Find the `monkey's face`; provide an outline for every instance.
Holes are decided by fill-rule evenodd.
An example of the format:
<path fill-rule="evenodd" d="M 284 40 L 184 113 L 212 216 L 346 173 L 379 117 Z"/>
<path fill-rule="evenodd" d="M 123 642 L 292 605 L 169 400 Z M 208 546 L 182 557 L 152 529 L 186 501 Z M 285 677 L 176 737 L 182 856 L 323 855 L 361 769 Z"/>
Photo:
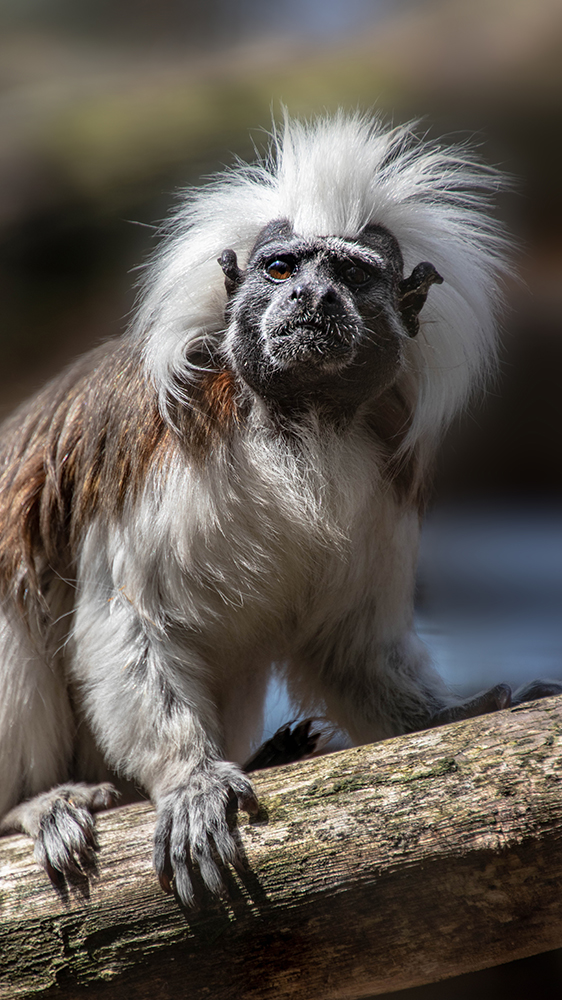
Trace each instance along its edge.
<path fill-rule="evenodd" d="M 382 227 L 370 227 L 357 241 L 334 237 L 305 239 L 293 233 L 289 224 L 283 220 L 268 225 L 253 247 L 246 272 L 239 271 L 234 252 L 227 249 L 220 258 L 231 298 L 228 306 L 229 326 L 226 343 L 228 358 L 238 375 L 260 396 L 292 411 L 305 409 L 315 402 L 344 413 L 378 394 L 394 381 L 403 363 L 403 348 L 408 336 L 400 311 L 403 269 L 401 253 L 395 238 Z"/>

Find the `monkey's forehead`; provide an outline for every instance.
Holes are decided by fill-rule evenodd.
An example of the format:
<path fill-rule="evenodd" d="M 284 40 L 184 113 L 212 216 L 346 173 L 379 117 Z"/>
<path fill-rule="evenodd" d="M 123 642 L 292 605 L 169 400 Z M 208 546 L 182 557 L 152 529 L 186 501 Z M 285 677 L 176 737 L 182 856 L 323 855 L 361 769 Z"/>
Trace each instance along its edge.
<path fill-rule="evenodd" d="M 331 257 L 346 259 L 350 257 L 360 258 L 371 264 L 384 268 L 390 265 L 400 269 L 402 265 L 402 256 L 397 241 L 389 232 L 381 227 L 371 227 L 354 239 L 331 235 L 308 238 L 284 230 L 273 234 L 270 227 L 266 227 L 269 231 L 265 239 L 260 234 L 252 250 L 249 260 L 249 265 L 258 264 L 274 255 L 293 254 L 297 256 L 320 257 L 327 255 Z"/>

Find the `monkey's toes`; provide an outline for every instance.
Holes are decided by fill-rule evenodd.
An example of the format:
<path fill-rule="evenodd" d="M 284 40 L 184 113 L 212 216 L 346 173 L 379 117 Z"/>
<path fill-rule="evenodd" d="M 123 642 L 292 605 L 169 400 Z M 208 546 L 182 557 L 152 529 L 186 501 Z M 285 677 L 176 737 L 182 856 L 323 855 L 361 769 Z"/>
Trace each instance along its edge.
<path fill-rule="evenodd" d="M 273 736 L 262 744 L 244 765 L 244 770 L 247 772 L 279 766 L 300 760 L 312 754 L 316 749 L 322 732 L 311 729 L 316 720 L 309 718 L 296 723 L 290 722 L 280 727 Z"/>
<path fill-rule="evenodd" d="M 522 703 L 535 700 L 550 696 L 562 694 L 562 682 L 550 680 L 535 680 L 521 687 L 515 691 L 512 703 L 513 707 Z"/>
<path fill-rule="evenodd" d="M 194 773 L 186 783 L 169 793 L 160 801 L 154 840 L 153 862 L 162 890 L 172 892 L 172 881 L 177 895 L 186 907 L 194 905 L 197 882 L 216 896 L 224 890 L 224 875 L 229 865 L 241 869 L 242 859 L 233 831 L 232 805 L 236 804 L 248 812 L 255 813 L 259 807 L 249 779 L 234 765 L 218 761 L 212 768 Z"/>
<path fill-rule="evenodd" d="M 97 874 L 96 852 L 99 848 L 93 817 L 87 808 L 62 798 L 57 798 L 39 820 L 39 829 L 35 839 L 34 855 L 37 861 L 47 873 L 52 883 L 61 890 L 67 883 L 83 888 L 87 885 L 89 878 Z"/>
<path fill-rule="evenodd" d="M 433 716 L 430 722 L 430 726 L 437 726 L 490 713 L 510 707 L 512 696 L 511 688 L 506 684 L 501 683 L 483 693 L 460 704 L 441 710 Z"/>

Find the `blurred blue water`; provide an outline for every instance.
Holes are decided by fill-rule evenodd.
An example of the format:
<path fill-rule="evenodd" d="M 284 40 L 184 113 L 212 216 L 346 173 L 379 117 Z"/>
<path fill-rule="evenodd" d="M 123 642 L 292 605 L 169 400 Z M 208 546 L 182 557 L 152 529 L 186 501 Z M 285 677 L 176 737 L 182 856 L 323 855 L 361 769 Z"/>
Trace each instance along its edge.
<path fill-rule="evenodd" d="M 562 508 L 540 505 L 522 507 L 481 505 L 468 507 L 454 506 L 438 508 L 426 519 L 420 550 L 416 622 L 419 634 L 430 650 L 434 662 L 447 683 L 462 695 L 468 695 L 499 682 L 506 682 L 514 687 L 536 678 L 562 679 Z M 264 739 L 294 715 L 283 685 L 273 679 L 267 700 Z"/>
<path fill-rule="evenodd" d="M 467 694 L 501 681 L 516 685 L 538 677 L 562 679 L 562 509 L 536 505 L 532 507 L 455 507 L 438 509 L 427 519 L 422 537 L 418 576 L 418 631 L 430 650 L 437 667 L 449 684 L 462 693 Z"/>

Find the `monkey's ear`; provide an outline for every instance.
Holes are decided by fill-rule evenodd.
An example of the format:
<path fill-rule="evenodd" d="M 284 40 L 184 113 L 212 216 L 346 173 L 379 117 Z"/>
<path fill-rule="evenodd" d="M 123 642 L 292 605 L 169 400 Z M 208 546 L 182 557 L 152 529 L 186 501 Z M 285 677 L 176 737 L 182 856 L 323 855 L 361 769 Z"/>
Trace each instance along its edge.
<path fill-rule="evenodd" d="M 443 279 L 432 264 L 428 262 L 422 262 L 415 267 L 411 275 L 400 282 L 398 290 L 399 298 L 399 309 L 402 321 L 410 337 L 415 337 L 419 330 L 419 314 L 426 300 L 430 286 L 434 283 L 442 283 Z"/>
<path fill-rule="evenodd" d="M 241 283 L 246 273 L 239 268 L 235 251 L 231 249 L 225 249 L 217 260 L 225 276 L 225 287 L 229 298 L 234 293 Z"/>

